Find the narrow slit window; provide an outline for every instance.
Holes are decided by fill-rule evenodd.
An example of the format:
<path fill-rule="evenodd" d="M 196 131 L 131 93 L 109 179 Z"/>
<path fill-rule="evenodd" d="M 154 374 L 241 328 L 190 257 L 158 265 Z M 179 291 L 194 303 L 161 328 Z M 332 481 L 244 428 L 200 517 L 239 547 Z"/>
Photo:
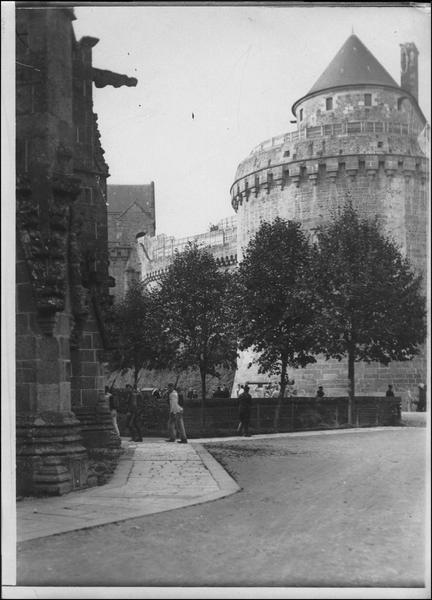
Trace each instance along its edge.
<path fill-rule="evenodd" d="M 364 96 L 364 105 L 367 106 L 371 106 L 372 104 L 372 95 L 368 93 L 367 92 Z"/>
<path fill-rule="evenodd" d="M 327 98 L 326 99 L 326 110 L 332 110 L 333 108 L 333 98 L 331 97 Z"/>

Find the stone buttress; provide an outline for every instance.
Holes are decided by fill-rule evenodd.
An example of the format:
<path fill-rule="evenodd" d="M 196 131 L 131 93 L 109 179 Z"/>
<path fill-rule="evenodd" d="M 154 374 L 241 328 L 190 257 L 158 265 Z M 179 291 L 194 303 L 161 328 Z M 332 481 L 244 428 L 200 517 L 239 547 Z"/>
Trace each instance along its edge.
<path fill-rule="evenodd" d="M 113 431 L 108 407 L 104 399 L 104 351 L 109 345 L 104 314 L 110 303 L 108 269 L 106 210 L 106 180 L 109 172 L 104 161 L 92 105 L 92 82 L 101 85 L 135 85 L 137 80 L 91 68 L 91 47 L 98 41 L 88 37 L 76 43 L 72 26 L 74 14 L 71 8 L 43 9 L 16 8 L 17 95 L 16 108 L 17 233 L 16 300 L 16 445 L 17 491 L 19 495 L 59 494 L 104 482 L 112 471 L 120 455 L 120 440 Z"/>

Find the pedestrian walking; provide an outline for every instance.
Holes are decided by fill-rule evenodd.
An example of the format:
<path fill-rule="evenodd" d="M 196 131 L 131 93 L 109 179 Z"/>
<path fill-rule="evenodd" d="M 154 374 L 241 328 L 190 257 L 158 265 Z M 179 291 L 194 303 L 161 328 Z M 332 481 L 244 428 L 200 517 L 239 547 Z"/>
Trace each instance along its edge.
<path fill-rule="evenodd" d="M 138 401 L 139 395 L 136 389 L 127 383 L 126 387 L 127 405 L 126 424 L 129 430 L 131 437 L 131 441 L 139 442 L 143 441 L 141 421 L 140 408 L 138 405 Z"/>
<path fill-rule="evenodd" d="M 105 398 L 108 402 L 112 421 L 114 431 L 120 438 L 120 432 L 118 426 L 117 418 L 118 408 L 118 399 L 110 390 L 108 386 L 105 386 Z"/>
<path fill-rule="evenodd" d="M 386 397 L 395 397 L 394 390 L 393 392 L 393 387 L 390 383 L 386 392 Z"/>
<path fill-rule="evenodd" d="M 176 442 L 176 434 L 177 432 L 180 438 L 179 443 L 186 443 L 188 442 L 185 430 L 183 418 L 183 409 L 179 403 L 179 396 L 175 388 L 173 383 L 168 384 L 168 389 L 169 411 L 170 411 L 168 423 L 169 437 L 167 441 L 172 442 Z"/>
<path fill-rule="evenodd" d="M 252 398 L 249 392 L 249 386 L 245 384 L 243 393 L 240 394 L 239 399 L 239 423 L 237 431 L 240 435 L 242 434 L 246 437 L 250 437 L 249 431 L 250 417 L 251 408 L 252 402 Z"/>

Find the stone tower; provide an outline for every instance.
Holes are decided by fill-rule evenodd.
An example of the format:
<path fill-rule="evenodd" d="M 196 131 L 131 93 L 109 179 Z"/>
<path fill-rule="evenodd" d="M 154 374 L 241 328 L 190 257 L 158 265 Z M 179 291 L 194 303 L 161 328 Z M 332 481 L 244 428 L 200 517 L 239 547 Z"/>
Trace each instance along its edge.
<path fill-rule="evenodd" d="M 239 166 L 231 189 L 232 203 L 238 218 L 238 258 L 262 222 L 277 217 L 300 221 L 306 231 L 311 232 L 350 197 L 355 208 L 365 217 L 379 217 L 387 233 L 392 236 L 417 270 L 426 274 L 427 212 L 427 187 L 428 161 L 417 140 L 427 124 L 417 101 L 417 50 L 413 44 L 404 44 L 401 51 L 409 57 L 402 60 L 402 86 L 397 84 L 355 34 L 351 35 L 307 94 L 295 102 L 292 109 L 297 121 L 297 130 L 260 143 Z M 426 362 L 423 356 L 407 363 L 392 363 L 387 367 L 378 364 L 358 365 L 356 369 L 356 388 L 360 394 L 383 392 L 389 383 L 393 383 L 399 393 L 414 389 L 426 377 Z M 324 385 L 327 395 L 343 395 L 347 393 L 346 364 L 321 360 L 316 364 L 293 373 L 299 393 L 313 394 L 317 385 Z M 246 353 L 239 360 L 236 381 L 264 379 L 246 366 L 252 358 Z"/>

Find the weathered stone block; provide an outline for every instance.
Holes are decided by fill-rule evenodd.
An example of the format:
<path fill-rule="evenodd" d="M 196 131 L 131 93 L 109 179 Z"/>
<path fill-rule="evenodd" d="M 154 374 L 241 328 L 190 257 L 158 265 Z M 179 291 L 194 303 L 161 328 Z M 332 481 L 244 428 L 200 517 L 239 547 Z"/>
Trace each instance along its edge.
<path fill-rule="evenodd" d="M 25 383 L 17 382 L 16 387 L 16 407 L 17 411 L 29 412 L 35 408 L 36 400 L 36 383 Z"/>
<path fill-rule="evenodd" d="M 82 376 L 86 377 L 88 376 L 95 377 L 99 375 L 100 373 L 100 366 L 98 363 L 94 362 L 82 362 L 81 364 L 81 368 Z"/>
<path fill-rule="evenodd" d="M 81 349 L 80 352 L 79 357 L 80 355 L 80 361 L 85 362 L 94 362 L 97 360 L 96 355 L 96 351 L 93 349 Z"/>
<path fill-rule="evenodd" d="M 17 310 L 20 312 L 28 312 L 36 310 L 36 305 L 32 288 L 29 284 L 19 284 L 16 288 L 16 294 Z"/>
<path fill-rule="evenodd" d="M 16 355 L 17 359 L 32 359 L 37 356 L 36 349 L 36 338 L 31 335 L 18 335 L 16 339 Z"/>
<path fill-rule="evenodd" d="M 60 379 L 60 366 L 58 360 L 41 360 L 38 369 L 38 383 L 43 384 L 58 384 Z"/>
<path fill-rule="evenodd" d="M 38 357 L 43 361 L 56 361 L 59 357 L 59 344 L 57 339 L 53 337 L 43 336 L 39 336 L 37 339 L 37 349 Z"/>
<path fill-rule="evenodd" d="M 16 334 L 19 335 L 29 334 L 30 333 L 29 326 L 29 320 L 28 313 L 17 313 L 16 316 Z"/>
<path fill-rule="evenodd" d="M 22 284 L 24 283 L 29 284 L 29 275 L 27 263 L 24 261 L 19 261 L 16 265 L 16 283 L 18 284 Z"/>

